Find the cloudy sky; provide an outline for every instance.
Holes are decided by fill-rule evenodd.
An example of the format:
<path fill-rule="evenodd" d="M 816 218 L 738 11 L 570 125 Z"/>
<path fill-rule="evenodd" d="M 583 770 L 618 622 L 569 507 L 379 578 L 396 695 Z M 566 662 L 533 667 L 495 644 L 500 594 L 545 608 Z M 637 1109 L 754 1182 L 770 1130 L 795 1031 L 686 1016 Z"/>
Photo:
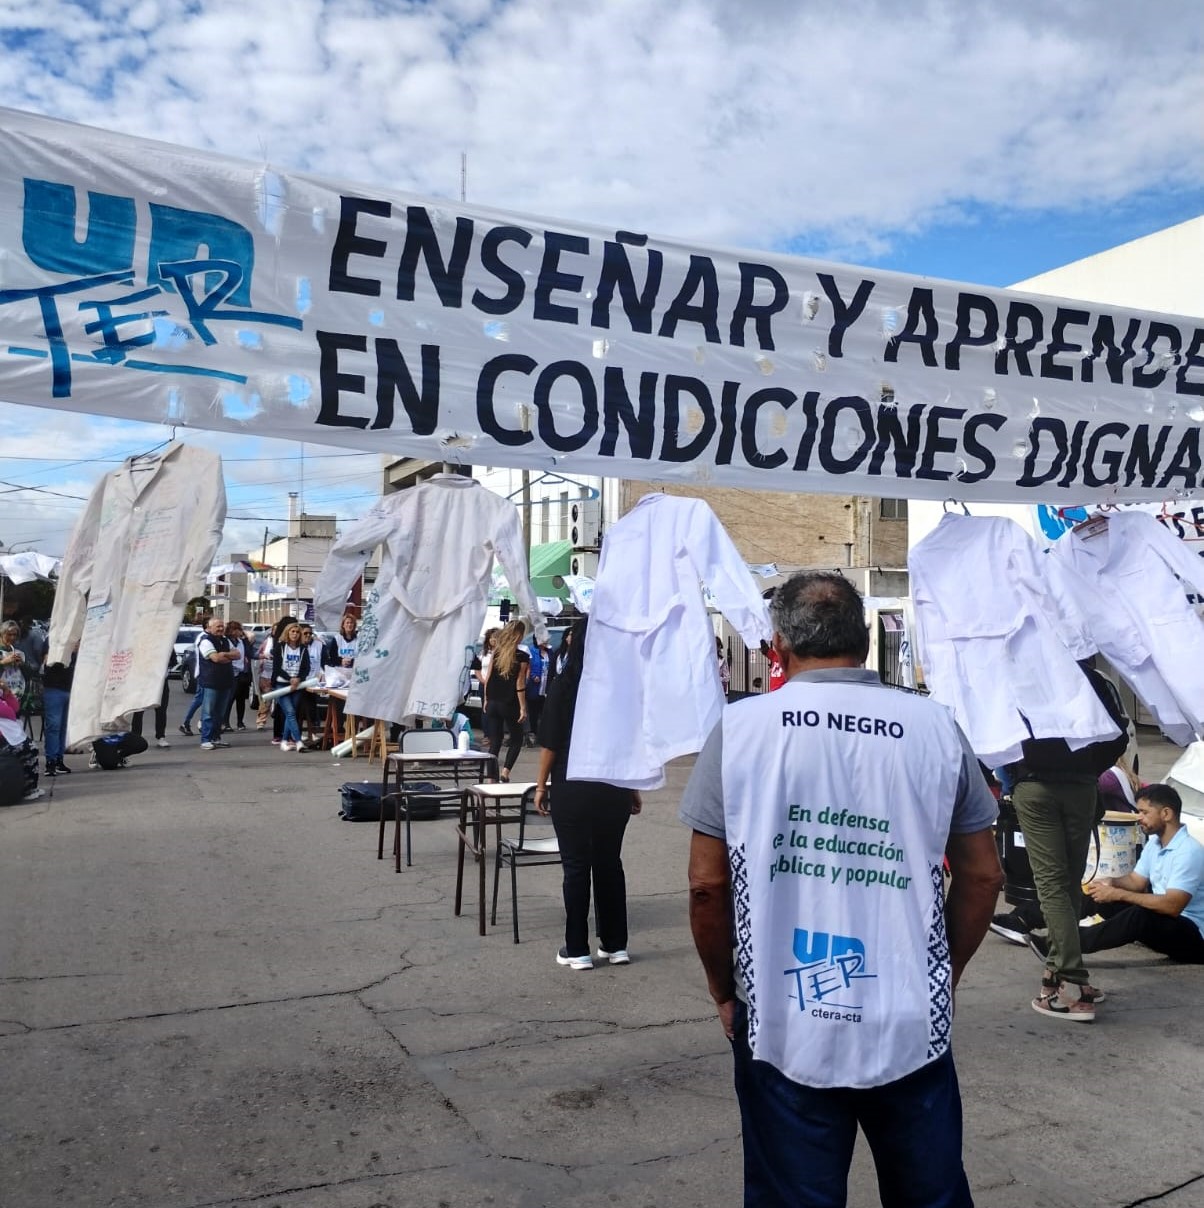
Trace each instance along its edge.
<path fill-rule="evenodd" d="M 1204 213 L 1204 5 L 1198 0 L 1149 0 L 1139 5 L 1085 0 L 573 0 L 0 0 L 0 104 L 374 186 L 456 199 L 467 154 L 467 198 L 476 204 L 682 237 L 702 243 L 775 250 L 993 285 L 1012 283 Z M 167 439 L 163 428 L 0 404 L 0 541 L 60 552 L 83 494 L 122 457 Z M 223 452 L 231 492 L 226 548 L 254 548 L 287 511 L 287 491 L 302 491 L 309 510 L 357 515 L 378 489 L 377 457 L 211 433 L 196 439 Z"/>

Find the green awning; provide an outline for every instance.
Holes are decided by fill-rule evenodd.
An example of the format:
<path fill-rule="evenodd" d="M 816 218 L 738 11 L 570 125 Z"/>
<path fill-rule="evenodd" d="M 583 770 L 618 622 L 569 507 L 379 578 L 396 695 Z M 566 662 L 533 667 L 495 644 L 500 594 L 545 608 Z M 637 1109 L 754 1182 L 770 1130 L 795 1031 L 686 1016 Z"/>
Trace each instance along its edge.
<path fill-rule="evenodd" d="M 554 576 L 562 576 L 570 573 L 570 562 L 572 550 L 572 543 L 566 539 L 532 546 L 530 556 L 530 580 L 536 596 L 568 599 L 568 588 L 554 586 L 552 580 Z"/>
<path fill-rule="evenodd" d="M 570 574 L 572 543 L 566 540 L 533 545 L 530 552 L 530 581 L 537 597 L 554 597 L 565 601 L 569 596 L 567 588 L 553 585 L 553 577 Z M 500 564 L 495 564 L 492 585 L 489 597 L 490 604 L 497 604 L 504 598 L 514 599 L 514 595 L 506 580 Z"/>

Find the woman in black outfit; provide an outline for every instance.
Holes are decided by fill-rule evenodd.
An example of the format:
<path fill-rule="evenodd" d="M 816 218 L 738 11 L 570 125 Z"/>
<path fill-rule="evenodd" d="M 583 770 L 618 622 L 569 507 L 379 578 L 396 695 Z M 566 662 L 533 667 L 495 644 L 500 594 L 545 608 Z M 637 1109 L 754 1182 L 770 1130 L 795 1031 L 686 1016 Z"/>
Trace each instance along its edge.
<path fill-rule="evenodd" d="M 230 640 L 232 648 L 242 652 L 241 665 L 236 664 L 234 688 L 228 703 L 222 728 L 224 732 L 231 730 L 230 719 L 234 710 L 239 731 L 245 730 L 245 715 L 247 702 L 252 690 L 252 678 L 253 648 L 249 638 L 245 635 L 241 621 L 228 621 L 225 635 Z"/>
<path fill-rule="evenodd" d="M 625 876 L 621 859 L 623 837 L 630 817 L 641 812 L 640 793 L 601 782 L 566 779 L 573 719 L 584 659 L 586 618 L 575 623 L 564 667 L 550 685 L 539 731 L 541 752 L 535 797 L 536 808 L 545 815 L 550 812 L 559 843 L 563 869 L 563 894 L 566 913 L 565 944 L 556 955 L 557 963 L 575 969 L 593 968 L 589 939 L 589 915 L 592 879 L 598 959 L 615 964 L 629 964 Z M 553 787 L 549 805 L 549 780 Z"/>
<path fill-rule="evenodd" d="M 508 737 L 506 755 L 500 771 L 500 779 L 507 782 L 522 746 L 526 709 L 525 687 L 530 663 L 529 654 L 520 646 L 526 626 L 519 620 L 509 624 L 497 635 L 485 679 L 484 694 L 484 717 L 486 736 L 490 752 L 496 758 L 500 756 L 504 732 Z"/>

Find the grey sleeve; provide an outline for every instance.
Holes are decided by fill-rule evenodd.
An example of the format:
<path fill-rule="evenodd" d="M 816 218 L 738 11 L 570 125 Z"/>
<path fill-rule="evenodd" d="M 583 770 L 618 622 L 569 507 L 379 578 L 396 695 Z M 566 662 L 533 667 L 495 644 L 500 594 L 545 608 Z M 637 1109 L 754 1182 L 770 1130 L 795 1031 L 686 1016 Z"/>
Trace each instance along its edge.
<path fill-rule="evenodd" d="M 719 839 L 726 839 L 722 787 L 722 718 L 712 730 L 697 758 L 679 806 L 679 820 L 693 829 Z"/>
<path fill-rule="evenodd" d="M 998 805 L 985 780 L 978 760 L 961 728 L 956 728 L 963 750 L 956 797 L 950 827 L 951 833 L 966 834 L 984 830 L 993 825 L 998 815 Z"/>

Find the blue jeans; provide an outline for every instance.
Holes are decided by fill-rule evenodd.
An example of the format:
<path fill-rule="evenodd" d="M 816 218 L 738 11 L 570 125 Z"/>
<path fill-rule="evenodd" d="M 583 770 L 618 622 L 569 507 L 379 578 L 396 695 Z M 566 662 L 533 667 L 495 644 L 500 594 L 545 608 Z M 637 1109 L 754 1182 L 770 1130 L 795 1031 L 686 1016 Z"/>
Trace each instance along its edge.
<path fill-rule="evenodd" d="M 198 692 L 202 699 L 201 742 L 215 743 L 220 739 L 221 729 L 232 688 L 219 688 L 205 687 Z"/>
<path fill-rule="evenodd" d="M 288 693 L 276 699 L 276 704 L 280 708 L 283 720 L 282 733 L 282 741 L 299 743 L 301 739 L 301 734 L 297 716 L 297 693 Z"/>
<path fill-rule="evenodd" d="M 859 1124 L 875 1158 L 882 1208 L 972 1208 L 973 1203 L 962 1163 L 962 1114 L 959 1090 L 951 1052 L 891 1084 L 869 1089 L 814 1089 L 794 1083 L 767 1062 L 753 1060 L 748 1044 L 746 1007 L 739 1005 L 733 1044 L 736 1089 L 742 1118 L 746 1208 L 843 1208 L 847 1201 L 847 1177 Z"/>
<path fill-rule="evenodd" d="M 185 715 L 182 725 L 185 727 L 189 726 L 194 715 L 201 709 L 203 702 L 203 690 L 197 686 L 192 700 Z"/>
<path fill-rule="evenodd" d="M 63 758 L 66 727 L 70 694 L 66 690 L 51 688 L 44 688 L 43 700 L 44 716 L 44 749 L 47 763 L 54 763 Z"/>

